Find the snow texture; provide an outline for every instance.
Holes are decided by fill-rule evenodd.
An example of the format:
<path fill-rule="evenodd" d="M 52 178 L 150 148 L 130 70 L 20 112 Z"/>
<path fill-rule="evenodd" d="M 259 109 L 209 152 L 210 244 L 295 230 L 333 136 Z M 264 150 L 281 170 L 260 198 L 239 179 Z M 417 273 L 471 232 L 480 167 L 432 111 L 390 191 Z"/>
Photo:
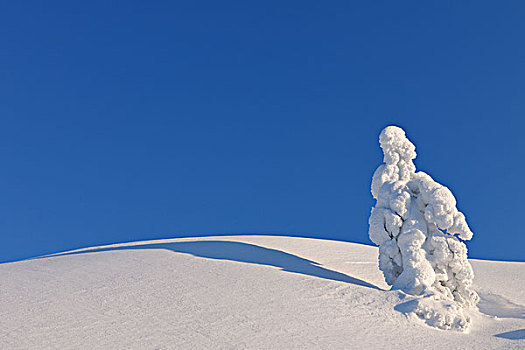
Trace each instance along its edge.
<path fill-rule="evenodd" d="M 425 305 L 416 297 L 397 290 L 390 290 L 377 266 L 378 247 L 317 239 L 270 236 L 209 236 L 125 243 L 77 250 L 43 258 L 0 264 L 0 349 L 238 349 L 423 349 L 427 350 L 456 349 L 469 350 L 525 348 L 523 291 L 525 287 L 525 263 L 511 262 L 471 261 L 476 274 L 475 287 L 481 294 L 480 310 L 462 310 L 475 321 L 467 333 L 441 331 L 425 324 L 426 320 L 440 322 L 437 307 L 447 308 L 447 303 Z M 458 318 L 443 318 L 443 325 L 454 324 Z"/>
<path fill-rule="evenodd" d="M 448 188 L 436 182 L 425 172 L 417 172 L 413 161 L 416 157 L 415 147 L 408 139 L 402 129 L 396 126 L 388 126 L 380 133 L 379 142 L 384 154 L 384 163 L 378 167 L 373 176 L 371 187 L 372 196 L 377 200 L 369 219 L 369 235 L 371 240 L 379 246 L 379 267 L 389 285 L 408 294 L 421 296 L 419 304 L 413 311 L 426 320 L 428 324 L 445 329 L 467 330 L 470 319 L 462 314 L 462 309 L 474 307 L 480 298 L 472 288 L 473 270 L 467 259 L 467 247 L 461 240 L 470 240 L 473 234 L 466 223 L 465 216 L 456 209 L 456 199 Z M 436 298 L 451 305 L 437 307 Z"/>

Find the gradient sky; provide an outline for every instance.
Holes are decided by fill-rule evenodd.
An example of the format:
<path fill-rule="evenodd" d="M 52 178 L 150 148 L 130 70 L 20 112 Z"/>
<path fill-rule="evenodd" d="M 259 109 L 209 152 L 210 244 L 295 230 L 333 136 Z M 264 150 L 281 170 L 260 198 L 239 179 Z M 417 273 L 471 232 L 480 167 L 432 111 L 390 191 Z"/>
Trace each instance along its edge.
<path fill-rule="evenodd" d="M 525 260 L 524 198 L 525 54 L 525 3 L 521 1 L 490 2 L 478 1 L 393 2 L 389 1 L 335 2 L 283 1 L 246 2 L 212 1 L 138 2 L 128 1 L 5 1 L 0 4 L 0 261 L 4 262 L 81 247 L 127 241 L 197 235 L 258 233 L 305 236 L 368 243 L 368 217 L 374 202 L 369 191 L 371 176 L 383 159 L 377 138 L 382 128 L 391 124 L 403 127 L 419 153 L 415 165 L 451 189 L 475 236 L 468 244 L 470 257 L 505 260 Z"/>

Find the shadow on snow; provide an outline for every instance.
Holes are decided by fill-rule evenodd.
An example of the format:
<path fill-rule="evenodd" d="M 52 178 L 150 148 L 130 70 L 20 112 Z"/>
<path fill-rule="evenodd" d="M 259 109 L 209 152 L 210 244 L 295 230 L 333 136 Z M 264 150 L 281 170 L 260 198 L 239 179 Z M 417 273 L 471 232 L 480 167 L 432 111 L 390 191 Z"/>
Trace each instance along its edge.
<path fill-rule="evenodd" d="M 525 329 L 518 329 L 520 330 L 511 331 L 498 334 L 494 335 L 496 337 L 514 340 L 521 339 L 525 339 Z"/>
<path fill-rule="evenodd" d="M 252 244 L 229 241 L 211 241 L 197 241 L 166 243 L 156 243 L 121 247 L 103 248 L 67 253 L 60 253 L 48 256 L 50 257 L 119 250 L 154 249 L 165 249 L 177 253 L 190 254 L 197 257 L 220 260 L 232 261 L 253 264 L 277 267 L 284 271 L 353 284 L 379 290 L 383 290 L 376 286 L 365 281 L 349 276 L 345 274 L 322 267 L 319 263 L 299 257 L 295 255 L 278 250 L 263 247 Z"/>

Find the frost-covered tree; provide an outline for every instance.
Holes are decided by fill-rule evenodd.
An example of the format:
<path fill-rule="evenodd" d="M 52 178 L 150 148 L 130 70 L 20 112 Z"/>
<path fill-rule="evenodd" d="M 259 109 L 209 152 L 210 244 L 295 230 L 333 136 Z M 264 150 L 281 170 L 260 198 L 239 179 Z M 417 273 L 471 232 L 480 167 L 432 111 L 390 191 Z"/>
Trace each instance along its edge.
<path fill-rule="evenodd" d="M 371 188 L 372 194 L 377 201 L 376 205 L 372 210 L 369 220 L 369 235 L 371 240 L 379 246 L 379 267 L 389 285 L 412 295 L 426 295 L 441 300 L 450 301 L 453 308 L 467 308 L 476 304 L 480 297 L 472 290 L 473 270 L 467 259 L 467 248 L 461 240 L 471 240 L 472 234 L 463 214 L 457 210 L 455 198 L 448 188 L 436 182 L 425 172 L 417 172 L 413 160 L 416 156 L 415 147 L 406 137 L 402 129 L 395 126 L 388 126 L 381 132 L 379 140 L 384 154 L 384 163 L 378 167 L 373 176 Z M 459 322 L 458 328 L 464 328 L 465 319 L 461 314 L 458 321 L 456 316 L 451 316 L 446 313 L 435 317 L 442 318 L 437 324 L 442 328 L 454 328 L 453 322 Z M 433 316 L 426 315 L 426 319 Z"/>

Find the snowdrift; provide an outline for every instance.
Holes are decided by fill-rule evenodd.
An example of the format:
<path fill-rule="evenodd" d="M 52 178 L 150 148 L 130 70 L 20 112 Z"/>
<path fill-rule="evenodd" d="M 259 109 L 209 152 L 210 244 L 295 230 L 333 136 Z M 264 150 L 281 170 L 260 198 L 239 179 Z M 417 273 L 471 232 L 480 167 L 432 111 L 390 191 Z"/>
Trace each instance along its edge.
<path fill-rule="evenodd" d="M 411 309 L 414 297 L 399 291 L 390 291 L 377 265 L 378 249 L 370 246 L 325 240 L 269 236 L 220 236 L 137 242 L 78 250 L 41 258 L 0 265 L 0 349 L 80 349 L 245 349 L 373 349 L 382 348 L 427 349 L 525 349 L 525 263 L 470 260 L 475 272 L 474 287 L 480 296 L 479 310 L 469 316 L 476 319 L 468 333 L 444 331 L 427 326 Z"/>

